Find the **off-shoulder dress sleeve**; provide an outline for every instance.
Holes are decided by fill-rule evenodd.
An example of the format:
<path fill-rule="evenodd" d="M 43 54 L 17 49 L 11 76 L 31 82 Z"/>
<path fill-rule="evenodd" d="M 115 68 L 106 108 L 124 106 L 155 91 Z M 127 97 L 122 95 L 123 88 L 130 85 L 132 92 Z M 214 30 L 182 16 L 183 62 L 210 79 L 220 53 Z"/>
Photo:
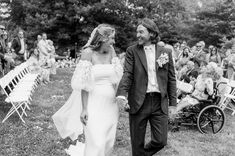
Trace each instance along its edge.
<path fill-rule="evenodd" d="M 92 90 L 93 82 L 92 73 L 91 74 L 92 63 L 90 61 L 84 60 L 80 60 L 76 67 L 76 68 L 72 77 L 71 84 L 73 90 L 84 90 L 90 92 L 88 91 Z"/>

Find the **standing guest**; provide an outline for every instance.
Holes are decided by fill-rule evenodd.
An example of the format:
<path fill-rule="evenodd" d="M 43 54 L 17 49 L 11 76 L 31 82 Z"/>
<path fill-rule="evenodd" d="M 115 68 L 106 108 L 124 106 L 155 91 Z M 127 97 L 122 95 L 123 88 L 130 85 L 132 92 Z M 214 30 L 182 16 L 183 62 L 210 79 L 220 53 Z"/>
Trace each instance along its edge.
<path fill-rule="evenodd" d="M 3 39 L 2 45 L 4 45 L 5 49 L 4 47 L 5 51 L 5 55 L 11 57 L 13 61 L 14 55 L 12 55 L 10 47 L 11 48 L 10 44 L 9 46 L 8 38 L 8 34 L 7 31 L 4 31 L 3 35 L 2 36 L 2 41 Z M 5 60 L 4 58 L 2 61 L 2 67 L 4 70 L 4 74 L 8 73 L 10 70 L 14 68 L 14 62 L 10 62 Z"/>
<path fill-rule="evenodd" d="M 49 46 L 47 40 L 47 34 L 45 33 L 42 34 L 42 39 L 40 40 L 38 44 L 39 54 L 39 60 L 42 62 L 46 62 L 49 57 Z"/>
<path fill-rule="evenodd" d="M 52 40 L 48 40 L 49 50 L 50 51 L 48 51 L 50 56 L 49 57 L 48 61 L 47 61 L 50 67 L 50 73 L 54 75 L 56 74 L 56 63 L 55 59 L 56 53 L 55 52 L 55 48 L 53 44 L 53 41 Z"/>
<path fill-rule="evenodd" d="M 221 63 L 221 58 L 216 47 L 211 47 L 210 49 L 209 47 L 209 52 L 206 57 L 206 59 L 207 63 L 212 62 L 214 62 L 218 64 L 219 66 Z"/>
<path fill-rule="evenodd" d="M 43 38 L 42 37 L 41 35 L 37 35 L 37 39 L 34 43 L 34 48 L 33 46 L 34 49 L 38 47 L 38 45 L 39 41 Z"/>
<path fill-rule="evenodd" d="M 14 62 L 13 58 L 9 55 L 7 53 L 7 48 L 6 41 L 4 35 L 6 32 L 5 26 L 1 25 L 0 26 L 0 76 L 1 78 L 4 74 L 4 63 L 6 62 L 10 63 L 14 63 Z"/>
<path fill-rule="evenodd" d="M 24 37 L 24 33 L 23 30 L 19 30 L 18 33 L 17 37 L 13 39 L 12 44 L 12 51 L 14 51 L 16 55 L 15 62 L 16 65 L 18 65 L 25 61 L 26 45 L 26 41 Z"/>

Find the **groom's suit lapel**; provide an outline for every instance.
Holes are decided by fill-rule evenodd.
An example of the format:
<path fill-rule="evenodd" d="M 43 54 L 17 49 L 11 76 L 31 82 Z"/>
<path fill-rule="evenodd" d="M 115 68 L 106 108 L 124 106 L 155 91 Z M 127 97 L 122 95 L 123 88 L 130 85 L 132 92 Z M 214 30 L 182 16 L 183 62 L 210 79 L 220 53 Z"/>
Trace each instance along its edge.
<path fill-rule="evenodd" d="M 145 52 L 143 48 L 143 46 L 138 45 L 137 48 L 137 54 L 147 74 L 148 69 L 147 71 L 147 60 Z"/>
<path fill-rule="evenodd" d="M 137 48 L 138 46 L 137 50 L 137 54 L 140 59 L 143 66 L 147 74 L 148 69 L 146 68 L 148 68 L 147 65 L 147 61 L 145 52 L 143 48 L 143 46 L 138 45 Z M 156 71 L 158 71 L 159 66 L 157 62 L 158 57 L 159 58 L 163 51 L 163 49 L 160 45 L 159 47 L 156 43 L 155 48 L 155 59 Z"/>

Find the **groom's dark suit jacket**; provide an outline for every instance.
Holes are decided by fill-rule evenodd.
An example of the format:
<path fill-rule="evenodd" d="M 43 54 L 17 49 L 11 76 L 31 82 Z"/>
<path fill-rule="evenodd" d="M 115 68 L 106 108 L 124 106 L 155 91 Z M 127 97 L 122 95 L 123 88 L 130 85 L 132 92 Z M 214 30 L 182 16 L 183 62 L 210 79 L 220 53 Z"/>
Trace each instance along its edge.
<path fill-rule="evenodd" d="M 127 49 L 125 61 L 124 66 L 124 74 L 120 82 L 117 93 L 117 96 L 123 96 L 128 97 L 128 102 L 130 106 L 130 113 L 133 114 L 137 113 L 140 108 L 143 104 L 147 90 L 148 80 L 147 69 L 147 61 L 145 53 L 143 46 L 137 44 L 132 46 Z M 175 75 L 174 64 L 172 58 L 172 54 L 170 49 L 166 49 L 160 46 L 155 45 L 156 58 L 154 59 L 157 60 L 160 55 L 166 53 L 169 57 L 169 62 L 162 66 L 164 67 L 160 67 L 156 61 L 156 73 L 159 89 L 161 93 L 161 106 L 162 110 L 166 115 L 168 112 L 168 103 L 171 107 L 176 105 L 176 80 Z"/>

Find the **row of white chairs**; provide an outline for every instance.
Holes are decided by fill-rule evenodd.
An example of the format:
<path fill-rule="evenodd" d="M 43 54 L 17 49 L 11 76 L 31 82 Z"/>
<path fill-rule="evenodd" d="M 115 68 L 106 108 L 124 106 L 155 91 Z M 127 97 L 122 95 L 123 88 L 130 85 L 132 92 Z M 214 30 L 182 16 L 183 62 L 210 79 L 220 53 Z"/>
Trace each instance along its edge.
<path fill-rule="evenodd" d="M 5 102 L 10 103 L 11 107 L 7 114 L 3 120 L 2 123 L 6 121 L 12 114 L 17 113 L 22 122 L 26 123 L 25 122 L 23 118 L 24 115 L 27 116 L 26 109 L 30 110 L 29 106 L 32 100 L 32 95 L 39 83 L 39 74 L 34 74 L 30 73 L 29 68 L 29 62 L 25 62 L 17 66 L 3 77 L 0 80 L 0 85 L 3 91 L 6 96 Z"/>

